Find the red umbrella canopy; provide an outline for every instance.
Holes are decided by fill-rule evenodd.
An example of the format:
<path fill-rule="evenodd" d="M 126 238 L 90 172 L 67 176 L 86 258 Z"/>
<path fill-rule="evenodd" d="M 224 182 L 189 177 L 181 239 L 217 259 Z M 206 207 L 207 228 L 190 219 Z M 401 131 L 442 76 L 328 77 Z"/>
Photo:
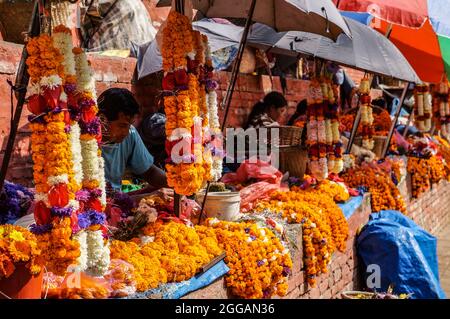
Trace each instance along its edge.
<path fill-rule="evenodd" d="M 428 13 L 427 0 L 333 0 L 340 10 L 358 12 L 368 12 L 377 17 L 391 23 L 413 28 L 421 28 L 428 17 Z"/>

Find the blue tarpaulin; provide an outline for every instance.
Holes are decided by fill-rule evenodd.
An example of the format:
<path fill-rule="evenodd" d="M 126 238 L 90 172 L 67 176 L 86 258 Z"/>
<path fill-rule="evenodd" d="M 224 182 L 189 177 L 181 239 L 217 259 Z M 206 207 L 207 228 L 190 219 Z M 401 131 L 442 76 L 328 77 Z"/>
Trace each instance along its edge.
<path fill-rule="evenodd" d="M 357 197 L 352 197 L 346 202 L 338 205 L 341 209 L 346 219 L 348 220 L 353 214 L 361 205 L 363 200 L 363 196 L 355 196 Z"/>
<path fill-rule="evenodd" d="M 439 278 L 437 252 L 437 239 L 414 223 L 411 219 L 397 211 L 383 211 L 371 214 L 368 224 L 364 227 L 357 239 L 357 248 L 358 254 L 365 268 L 370 265 L 378 265 L 380 270 L 381 286 L 376 290 L 386 292 L 390 284 L 394 284 L 394 293 L 398 294 L 403 293 L 412 294 L 411 298 L 418 299 L 429 298 L 446 298 L 445 294 L 440 285 Z"/>

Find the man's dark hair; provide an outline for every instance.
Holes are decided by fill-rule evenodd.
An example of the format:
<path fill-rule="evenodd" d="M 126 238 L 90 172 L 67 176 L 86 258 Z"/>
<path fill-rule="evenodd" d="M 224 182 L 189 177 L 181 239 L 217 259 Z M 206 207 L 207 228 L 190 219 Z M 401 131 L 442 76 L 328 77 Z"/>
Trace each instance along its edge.
<path fill-rule="evenodd" d="M 105 91 L 99 96 L 98 101 L 99 113 L 104 114 L 109 121 L 114 121 L 118 119 L 119 113 L 122 113 L 127 116 L 133 116 L 139 113 L 140 110 L 139 105 L 133 95 L 128 89 L 120 88 L 110 88 Z"/>

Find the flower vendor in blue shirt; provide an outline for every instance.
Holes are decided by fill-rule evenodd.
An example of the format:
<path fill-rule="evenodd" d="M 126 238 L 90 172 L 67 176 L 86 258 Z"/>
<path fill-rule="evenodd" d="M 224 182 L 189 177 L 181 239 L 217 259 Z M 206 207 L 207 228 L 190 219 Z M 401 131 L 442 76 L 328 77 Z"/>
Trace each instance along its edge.
<path fill-rule="evenodd" d="M 154 159 L 148 151 L 137 131 L 132 124 L 139 113 L 139 105 L 129 90 L 121 88 L 110 88 L 102 93 L 98 99 L 99 114 L 102 124 L 102 155 L 105 161 L 105 177 L 110 186 L 115 190 L 120 190 L 125 169 L 129 168 L 136 175 L 147 181 L 151 185 L 145 191 L 147 192 L 162 188 L 167 186 L 167 179 L 164 171 L 154 165 Z"/>

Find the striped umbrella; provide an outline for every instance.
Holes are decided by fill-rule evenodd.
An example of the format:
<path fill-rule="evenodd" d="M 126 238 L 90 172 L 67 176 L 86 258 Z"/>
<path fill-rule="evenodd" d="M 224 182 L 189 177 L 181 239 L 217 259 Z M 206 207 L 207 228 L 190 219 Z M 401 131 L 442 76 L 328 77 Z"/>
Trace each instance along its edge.
<path fill-rule="evenodd" d="M 340 10 L 358 12 L 367 12 L 375 17 L 372 22 L 373 27 L 384 34 L 388 35 L 390 40 L 397 46 L 413 67 L 423 82 L 436 83 L 441 81 L 446 74 L 450 80 L 450 19 L 450 0 L 444 0 L 333 0 Z"/>

